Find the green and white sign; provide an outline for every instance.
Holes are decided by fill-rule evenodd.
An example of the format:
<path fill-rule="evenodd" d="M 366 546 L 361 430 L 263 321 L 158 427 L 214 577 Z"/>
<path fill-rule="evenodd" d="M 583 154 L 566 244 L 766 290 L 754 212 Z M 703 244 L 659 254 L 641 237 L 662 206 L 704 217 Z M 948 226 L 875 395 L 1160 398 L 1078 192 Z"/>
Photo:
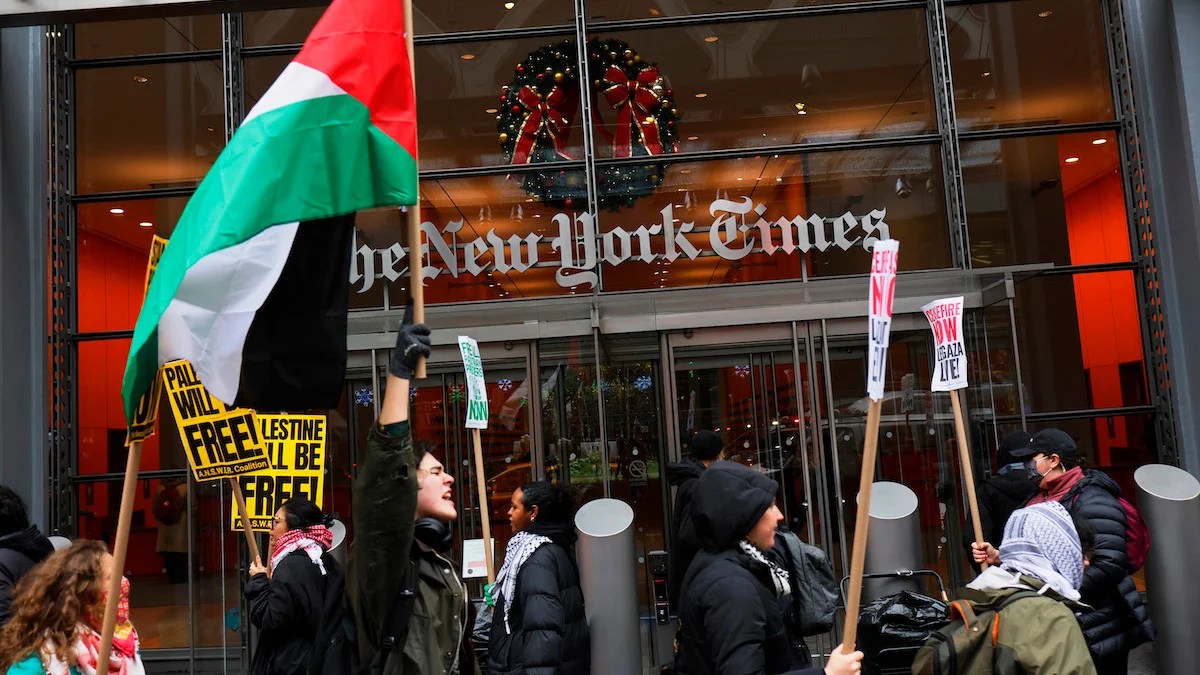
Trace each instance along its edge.
<path fill-rule="evenodd" d="M 467 409 L 466 428 L 471 429 L 486 429 L 488 425 L 488 408 L 487 395 L 481 359 L 477 343 L 474 339 L 460 335 L 458 339 L 465 371 L 468 397 Z"/>

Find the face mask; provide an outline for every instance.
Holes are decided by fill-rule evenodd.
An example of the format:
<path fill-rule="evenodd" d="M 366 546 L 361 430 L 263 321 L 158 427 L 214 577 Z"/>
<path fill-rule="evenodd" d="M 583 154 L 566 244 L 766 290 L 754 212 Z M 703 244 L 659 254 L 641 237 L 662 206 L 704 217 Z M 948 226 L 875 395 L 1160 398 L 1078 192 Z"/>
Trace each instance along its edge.
<path fill-rule="evenodd" d="M 1030 480 L 1036 483 L 1040 483 L 1045 478 L 1045 474 L 1042 474 L 1037 471 L 1037 459 L 1030 459 L 1025 463 L 1025 468 L 1029 475 Z"/>

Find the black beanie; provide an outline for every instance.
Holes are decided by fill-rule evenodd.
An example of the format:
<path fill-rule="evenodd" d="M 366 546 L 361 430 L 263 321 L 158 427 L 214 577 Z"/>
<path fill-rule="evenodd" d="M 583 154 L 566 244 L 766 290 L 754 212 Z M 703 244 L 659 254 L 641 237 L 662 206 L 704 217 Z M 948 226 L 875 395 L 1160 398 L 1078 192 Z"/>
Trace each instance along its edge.
<path fill-rule="evenodd" d="M 724 448 L 724 443 L 720 435 L 707 430 L 702 430 L 695 433 L 688 442 L 691 456 L 697 460 L 712 460 L 717 458 Z"/>

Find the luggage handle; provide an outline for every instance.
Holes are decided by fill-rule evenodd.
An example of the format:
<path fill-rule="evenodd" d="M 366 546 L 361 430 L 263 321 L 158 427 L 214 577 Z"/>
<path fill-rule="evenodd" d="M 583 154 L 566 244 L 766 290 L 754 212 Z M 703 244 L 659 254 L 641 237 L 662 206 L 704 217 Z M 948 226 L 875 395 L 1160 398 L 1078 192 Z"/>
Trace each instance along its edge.
<path fill-rule="evenodd" d="M 919 577 L 932 577 L 936 580 L 942 601 L 948 603 L 949 599 L 942 579 L 938 573 L 929 569 L 920 569 L 916 570 L 902 569 L 892 572 L 863 574 L 863 579 L 884 578 L 899 578 L 903 579 Z M 845 608 L 845 600 L 848 590 L 849 576 L 844 576 L 841 581 L 839 588 L 841 592 L 841 607 Z"/>

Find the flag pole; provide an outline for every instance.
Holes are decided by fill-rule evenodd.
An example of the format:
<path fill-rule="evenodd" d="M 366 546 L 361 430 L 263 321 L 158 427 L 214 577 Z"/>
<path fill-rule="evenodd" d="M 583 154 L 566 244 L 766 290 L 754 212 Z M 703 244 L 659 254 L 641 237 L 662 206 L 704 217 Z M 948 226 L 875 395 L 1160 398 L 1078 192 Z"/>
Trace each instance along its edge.
<path fill-rule="evenodd" d="M 251 560 L 256 561 L 262 564 L 260 557 L 260 553 L 255 536 L 250 523 L 248 516 L 247 508 L 243 492 L 237 477 L 230 477 L 229 479 L 237 505 L 239 509 L 241 523 L 248 544 Z"/>
<path fill-rule="evenodd" d="M 961 469 L 964 482 L 967 490 L 968 502 L 974 534 L 974 541 L 978 544 L 984 542 L 976 493 L 976 488 L 973 476 L 972 463 L 968 446 L 963 414 L 960 401 L 959 390 L 950 391 L 957 439 L 957 444 L 959 448 Z M 988 563 L 981 563 L 981 569 L 988 569 Z"/>
<path fill-rule="evenodd" d="M 845 619 L 842 645 L 844 654 L 854 653 L 857 636 L 857 625 L 860 609 L 871 498 L 871 490 L 874 480 L 881 409 L 881 402 L 871 399 L 868 405 L 863 456 L 851 561 L 849 586 L 847 591 Z"/>
<path fill-rule="evenodd" d="M 483 543 L 487 571 L 488 583 L 495 583 L 495 572 L 493 551 L 491 543 L 490 511 L 487 499 L 480 429 L 472 429 L 472 436 L 476 469 L 476 479 L 481 516 Z"/>
<path fill-rule="evenodd" d="M 424 323 L 423 262 L 420 240 L 420 231 L 421 227 L 419 175 L 415 200 L 406 210 L 407 239 L 409 246 L 409 277 L 410 295 L 413 307 L 412 319 L 414 323 Z M 403 6 L 405 35 L 409 57 L 414 101 L 414 107 L 416 103 L 416 78 L 412 0 L 403 0 Z M 419 356 L 413 375 L 413 380 L 426 378 L 426 365 L 424 356 Z"/>
<path fill-rule="evenodd" d="M 136 495 L 137 478 L 142 452 L 142 444 L 141 440 L 130 443 L 129 448 L 117 528 L 112 552 L 113 558 L 112 572 L 108 585 L 97 665 L 97 673 L 107 673 L 110 660 L 123 572 L 127 554 L 133 507 Z"/>

